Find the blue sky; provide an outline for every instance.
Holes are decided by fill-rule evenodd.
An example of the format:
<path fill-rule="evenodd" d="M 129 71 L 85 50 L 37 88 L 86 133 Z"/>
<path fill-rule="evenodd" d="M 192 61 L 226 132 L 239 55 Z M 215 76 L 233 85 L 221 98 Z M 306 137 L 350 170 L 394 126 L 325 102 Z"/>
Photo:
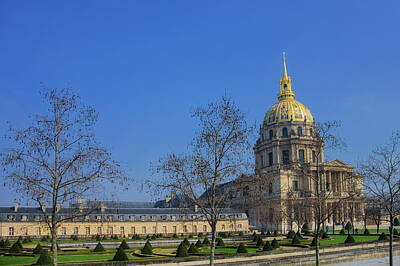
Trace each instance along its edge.
<path fill-rule="evenodd" d="M 400 66 L 400 42 L 399 25 L 400 5 L 398 1 L 81 1 L 4 1 L 0 2 L 0 134 L 4 135 L 7 120 L 19 127 L 25 127 L 31 115 L 45 110 L 38 92 L 41 81 L 49 87 L 71 86 L 83 97 L 85 102 L 94 106 L 100 113 L 100 119 L 96 128 L 97 138 L 109 149 L 137 181 L 128 192 L 119 194 L 121 200 L 147 200 L 151 197 L 138 189 L 142 180 L 150 177 L 149 164 L 168 151 L 183 151 L 191 139 L 196 123 L 189 116 L 189 110 L 222 96 L 226 90 L 253 122 L 261 123 L 266 112 L 276 101 L 282 69 L 282 51 L 286 51 L 287 65 L 297 99 L 308 107 L 318 121 L 337 119 L 343 121 L 340 133 L 346 140 L 348 147 L 346 151 L 328 154 L 328 158 L 337 157 L 348 163 L 355 163 L 366 156 L 374 146 L 387 140 L 391 132 L 398 129 L 400 120 L 398 111 L 400 95 L 398 81 Z M 18 197 L 10 194 L 6 188 L 0 188 L 0 205 L 10 204 Z M 1 147 L 9 145 L 2 139 Z"/>

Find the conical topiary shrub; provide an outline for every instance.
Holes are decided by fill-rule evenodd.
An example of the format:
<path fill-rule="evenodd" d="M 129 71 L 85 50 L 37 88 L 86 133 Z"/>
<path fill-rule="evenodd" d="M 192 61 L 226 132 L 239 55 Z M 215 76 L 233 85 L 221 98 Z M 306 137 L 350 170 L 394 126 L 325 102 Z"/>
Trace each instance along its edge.
<path fill-rule="evenodd" d="M 218 247 L 224 247 L 225 245 L 222 239 L 221 238 L 217 238 L 216 245 Z"/>
<path fill-rule="evenodd" d="M 118 248 L 116 253 L 113 258 L 113 261 L 127 261 L 128 259 L 128 258 L 126 254 L 122 248 Z"/>
<path fill-rule="evenodd" d="M 303 234 L 308 234 L 310 231 L 310 227 L 308 223 L 307 223 L 303 224 L 303 225 L 301 230 Z"/>
<path fill-rule="evenodd" d="M 15 244 L 17 244 L 21 250 L 23 247 L 21 241 L 20 242 L 19 238 Z"/>
<path fill-rule="evenodd" d="M 97 241 L 101 241 L 101 236 L 100 235 L 96 235 L 95 240 Z"/>
<path fill-rule="evenodd" d="M 0 241 L 0 248 L 6 248 L 5 243 L 5 242 L 2 238 Z"/>
<path fill-rule="evenodd" d="M 349 222 L 351 221 L 347 222 L 345 226 L 345 230 L 349 231 L 348 232 L 349 235 L 351 228 L 352 230 L 352 224 Z"/>
<path fill-rule="evenodd" d="M 142 254 L 151 255 L 153 254 L 152 250 L 152 246 L 150 242 L 149 241 L 148 239 L 144 246 L 142 250 L 141 251 Z"/>
<path fill-rule="evenodd" d="M 52 260 L 50 255 L 48 251 L 45 248 L 41 254 L 40 254 L 39 258 L 36 263 L 35 265 L 50 265 L 52 264 Z"/>
<path fill-rule="evenodd" d="M 269 251 L 273 250 L 273 248 L 270 243 L 271 242 L 267 241 L 266 242 L 263 248 L 263 251 Z"/>
<path fill-rule="evenodd" d="M 194 246 L 196 245 L 192 243 L 189 248 L 188 251 L 189 254 L 194 254 L 198 253 L 198 250 L 196 246 Z"/>
<path fill-rule="evenodd" d="M 399 235 L 399 233 L 395 227 L 393 230 L 393 235 Z"/>
<path fill-rule="evenodd" d="M 276 236 L 278 236 L 278 232 L 275 230 L 273 235 Z"/>
<path fill-rule="evenodd" d="M 310 245 L 313 247 L 315 247 L 317 242 L 316 243 L 316 238 L 314 237 Z"/>
<path fill-rule="evenodd" d="M 280 246 L 277 240 L 275 238 L 272 240 L 272 244 L 271 244 L 274 249 L 279 248 L 280 248 Z"/>
<path fill-rule="evenodd" d="M 43 252 L 43 248 L 41 246 L 39 242 L 33 250 L 32 253 L 35 254 L 41 254 Z"/>
<path fill-rule="evenodd" d="M 393 225 L 396 226 L 400 226 L 400 222 L 398 218 L 396 216 L 393 221 Z"/>
<path fill-rule="evenodd" d="M 205 237 L 203 241 L 203 245 L 205 246 L 209 246 L 210 244 L 210 243 L 207 237 Z"/>
<path fill-rule="evenodd" d="M 248 252 L 246 246 L 242 243 L 238 246 L 237 251 L 237 253 L 247 253 Z"/>
<path fill-rule="evenodd" d="M 188 247 L 190 246 L 190 243 L 187 238 L 184 238 L 183 242 L 184 246 L 185 244 L 187 248 Z"/>
<path fill-rule="evenodd" d="M 186 245 L 182 242 L 178 247 L 177 249 L 176 256 L 177 257 L 187 257 L 188 255 L 187 249 Z"/>
<path fill-rule="evenodd" d="M 201 240 L 199 238 L 198 240 L 195 245 L 196 245 L 197 248 L 201 248 L 202 246 Z"/>
<path fill-rule="evenodd" d="M 368 229 L 365 229 L 364 231 L 364 235 L 369 235 L 370 233 Z"/>
<path fill-rule="evenodd" d="M 352 235 L 349 234 L 344 242 L 346 244 L 355 243 L 355 241 Z"/>
<path fill-rule="evenodd" d="M 258 239 L 256 245 L 257 247 L 261 247 L 264 246 L 264 242 L 261 237 L 259 238 Z"/>
<path fill-rule="evenodd" d="M 345 234 L 345 230 L 343 229 L 341 229 L 340 232 L 341 235 L 344 235 Z"/>
<path fill-rule="evenodd" d="M 123 240 L 120 245 L 121 248 L 124 249 L 129 249 L 129 247 L 125 240 Z"/>
<path fill-rule="evenodd" d="M 329 234 L 328 236 L 327 232 L 323 232 L 322 235 L 322 239 L 329 239 Z"/>
<path fill-rule="evenodd" d="M 379 241 L 386 240 L 387 240 L 387 237 L 385 233 L 383 232 L 382 232 L 378 239 Z"/>
<path fill-rule="evenodd" d="M 303 237 L 300 232 L 301 231 L 297 231 L 296 234 L 296 235 L 299 240 L 303 239 Z"/>
<path fill-rule="evenodd" d="M 7 238 L 5 241 L 5 247 L 6 247 L 10 246 L 10 242 Z"/>
<path fill-rule="evenodd" d="M 94 249 L 93 251 L 96 252 L 104 252 L 105 250 L 105 249 L 101 243 L 99 241 L 98 243 Z"/>
<path fill-rule="evenodd" d="M 253 238 L 253 242 L 257 243 L 257 242 L 259 238 L 259 236 L 258 235 L 254 235 Z"/>
<path fill-rule="evenodd" d="M 9 250 L 9 253 L 20 253 L 21 251 L 20 245 L 18 245 L 18 240 L 17 242 L 13 244 Z"/>
<path fill-rule="evenodd" d="M 292 230 L 290 230 L 287 235 L 287 238 L 293 238 L 295 236 L 295 232 Z"/>
<path fill-rule="evenodd" d="M 300 240 L 296 234 L 293 238 L 291 243 L 294 244 L 301 244 Z"/>

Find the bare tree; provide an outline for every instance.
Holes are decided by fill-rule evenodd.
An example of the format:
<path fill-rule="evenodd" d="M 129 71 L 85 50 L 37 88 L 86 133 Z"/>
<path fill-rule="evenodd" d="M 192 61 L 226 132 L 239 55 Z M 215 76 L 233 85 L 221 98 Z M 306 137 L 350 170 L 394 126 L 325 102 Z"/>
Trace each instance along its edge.
<path fill-rule="evenodd" d="M 57 253 L 56 240 L 58 227 L 65 221 L 70 221 L 86 214 L 89 208 L 70 208 L 66 211 L 62 211 L 66 204 L 90 196 L 92 202 L 103 188 L 106 183 L 123 184 L 127 179 L 123 177 L 118 164 L 111 158 L 111 154 L 94 140 L 93 127 L 99 116 L 92 107 L 84 105 L 79 97 L 70 88 L 56 89 L 49 89 L 45 88 L 41 91 L 44 100 L 49 106 L 46 113 L 35 116 L 32 124 L 27 128 L 20 130 L 10 128 L 9 140 L 15 145 L 1 154 L 1 161 L 6 183 L 16 190 L 18 194 L 38 203 L 41 208 L 45 221 L 51 233 L 53 259 L 53 265 L 57 265 Z M 44 206 L 51 206 L 47 210 Z"/>
<path fill-rule="evenodd" d="M 245 117 L 229 96 L 224 96 L 220 101 L 211 103 L 206 107 L 198 107 L 191 115 L 199 120 L 199 130 L 196 134 L 187 154 L 179 154 L 171 153 L 160 159 L 155 169 L 157 174 L 162 176 L 161 180 L 154 180 L 148 181 L 151 187 L 159 190 L 174 191 L 183 195 L 190 204 L 197 206 L 207 220 L 212 230 L 212 238 L 210 250 L 210 265 L 214 265 L 215 247 L 217 224 L 220 219 L 220 215 L 223 209 L 229 207 L 229 193 L 224 193 L 222 183 L 232 180 L 247 171 L 249 165 L 251 146 L 248 138 L 255 128 L 247 124 Z"/>
<path fill-rule="evenodd" d="M 371 194 L 376 201 L 380 203 L 389 216 L 390 228 L 389 232 L 390 234 L 389 261 L 391 266 L 393 265 L 393 220 L 396 215 L 400 214 L 400 132 L 394 132 L 390 138 L 389 142 L 374 149 L 367 159 L 360 163 L 360 169 L 366 179 L 365 186 L 366 190 Z"/>
<path fill-rule="evenodd" d="M 315 152 L 315 162 L 313 165 L 304 167 L 304 174 L 310 177 L 310 182 L 312 186 L 310 198 L 307 199 L 307 204 L 311 211 L 315 225 L 315 236 L 316 244 L 315 249 L 316 265 L 320 265 L 319 254 L 319 244 L 320 232 L 323 226 L 342 204 L 340 203 L 361 195 L 362 191 L 357 190 L 358 186 L 362 180 L 361 176 L 357 175 L 353 175 L 345 177 L 342 182 L 350 183 L 350 187 L 353 188 L 340 195 L 339 197 L 334 195 L 333 191 L 328 186 L 324 178 L 326 172 L 323 157 L 324 151 L 334 149 L 340 148 L 345 146 L 344 142 L 334 134 L 336 130 L 340 126 L 340 122 L 336 121 L 330 122 L 316 123 L 316 129 L 314 146 Z"/>

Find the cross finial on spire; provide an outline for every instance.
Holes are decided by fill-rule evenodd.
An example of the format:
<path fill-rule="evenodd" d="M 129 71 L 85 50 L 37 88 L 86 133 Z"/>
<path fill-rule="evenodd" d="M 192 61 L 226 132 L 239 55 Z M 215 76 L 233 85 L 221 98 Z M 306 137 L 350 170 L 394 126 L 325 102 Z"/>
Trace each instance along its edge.
<path fill-rule="evenodd" d="M 285 52 L 283 52 L 283 77 L 287 77 L 287 73 L 285 59 Z"/>

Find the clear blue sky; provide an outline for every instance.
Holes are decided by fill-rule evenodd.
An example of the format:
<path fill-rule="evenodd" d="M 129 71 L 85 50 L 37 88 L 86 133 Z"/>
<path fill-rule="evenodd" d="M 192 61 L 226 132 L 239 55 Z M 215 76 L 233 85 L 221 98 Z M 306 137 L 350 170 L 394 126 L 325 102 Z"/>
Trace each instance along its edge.
<path fill-rule="evenodd" d="M 329 155 L 352 164 L 365 156 L 375 145 L 386 141 L 392 131 L 399 128 L 399 106 L 400 90 L 398 82 L 400 67 L 400 1 L 172 1 L 4 1 L 0 2 L 0 134 L 4 134 L 6 120 L 20 127 L 26 126 L 30 115 L 41 112 L 44 108 L 38 93 L 41 81 L 50 87 L 72 86 L 89 103 L 99 111 L 100 119 L 96 130 L 98 139 L 107 147 L 137 181 L 130 191 L 119 196 L 123 200 L 147 200 L 150 196 L 137 190 L 142 180 L 149 177 L 149 163 L 169 151 L 183 151 L 190 140 L 195 126 L 189 115 L 191 109 L 220 97 L 227 90 L 250 119 L 260 124 L 268 108 L 276 102 L 282 68 L 282 51 L 286 51 L 288 71 L 291 76 L 296 98 L 308 107 L 318 121 L 337 119 L 343 122 L 341 133 L 349 145 L 346 151 Z M 11 204 L 16 197 L 1 187 L 0 205 Z M 7 146 L 3 140 L 1 146 Z"/>

